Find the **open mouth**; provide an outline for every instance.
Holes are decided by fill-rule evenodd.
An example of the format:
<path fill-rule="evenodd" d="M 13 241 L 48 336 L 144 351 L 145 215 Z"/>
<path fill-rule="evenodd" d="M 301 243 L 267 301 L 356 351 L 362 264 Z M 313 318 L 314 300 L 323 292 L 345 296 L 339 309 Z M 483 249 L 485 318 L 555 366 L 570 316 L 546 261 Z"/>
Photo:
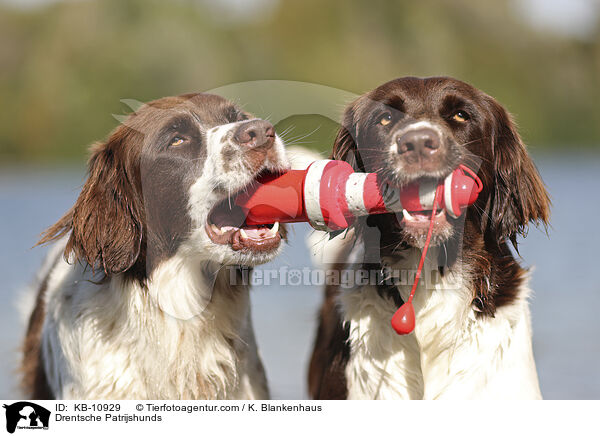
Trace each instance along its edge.
<path fill-rule="evenodd" d="M 402 219 L 400 220 L 400 224 L 406 232 L 415 236 L 423 236 L 427 234 L 430 225 L 433 219 L 433 234 L 445 234 L 452 226 L 449 220 L 445 207 L 438 208 L 437 208 L 434 216 L 432 210 L 415 210 L 413 211 L 405 209 L 402 210 Z M 418 179 L 412 183 L 422 184 L 424 179 Z"/>
<path fill-rule="evenodd" d="M 281 243 L 281 238 L 279 222 L 267 225 L 250 225 L 246 224 L 246 216 L 242 208 L 235 204 L 235 199 L 236 193 L 220 202 L 212 209 L 208 217 L 206 225 L 206 232 L 213 243 L 220 245 L 230 245 L 232 249 L 236 251 L 267 252 L 276 249 Z"/>
<path fill-rule="evenodd" d="M 410 244 L 421 247 L 425 240 L 426 240 L 432 218 L 432 210 L 418 211 L 411 211 L 403 210 L 400 224 L 402 232 Z M 451 236 L 453 232 L 453 225 L 449 220 L 448 216 L 444 208 L 436 211 L 436 213 L 433 217 L 433 227 L 432 232 L 433 240 L 433 244 L 437 244 Z"/>
<path fill-rule="evenodd" d="M 419 230 L 423 229 L 427 230 L 432 219 L 432 210 L 420 211 L 414 211 L 410 212 L 406 210 L 402 210 L 403 218 L 402 222 L 405 228 Z M 449 223 L 448 222 L 445 209 L 437 210 L 433 218 L 434 222 L 434 232 L 438 226 L 439 227 Z"/>

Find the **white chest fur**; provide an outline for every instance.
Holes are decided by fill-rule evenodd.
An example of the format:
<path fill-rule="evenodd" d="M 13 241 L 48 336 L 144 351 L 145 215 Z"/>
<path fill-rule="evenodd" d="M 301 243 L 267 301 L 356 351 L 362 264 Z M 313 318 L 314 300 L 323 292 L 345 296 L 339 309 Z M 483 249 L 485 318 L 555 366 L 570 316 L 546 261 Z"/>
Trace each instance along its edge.
<path fill-rule="evenodd" d="M 393 302 L 381 297 L 373 286 L 367 286 L 344 292 L 340 298 L 346 322 L 350 325 L 351 356 L 346 371 L 350 399 L 440 399 L 445 398 L 468 399 L 536 399 L 541 397 L 532 351 L 529 307 L 527 303 L 528 289 L 523 286 L 519 299 L 510 305 L 498 309 L 494 318 L 476 316 L 471 308 L 472 292 L 470 288 L 468 272 L 457 266 L 448 274 L 420 285 L 413 300 L 416 316 L 415 332 L 405 336 L 398 336 L 390 325 L 390 320 L 396 309 Z M 390 266 L 396 270 L 413 269 L 417 262 L 418 252 L 413 255 Z M 406 302 L 412 282 L 397 287 Z"/>
<path fill-rule="evenodd" d="M 164 304 L 171 309 L 194 299 L 194 295 L 181 295 L 181 291 L 160 280 L 149 285 L 160 288 L 147 292 L 134 282 L 125 282 L 118 276 L 102 284 L 90 283 L 90 272 L 84 272 L 81 266 L 59 262 L 52 272 L 46 296 L 47 314 L 43 330 L 42 349 L 50 386 L 59 398 L 159 398 L 182 399 L 217 398 L 227 399 L 242 398 L 267 398 L 268 394 L 264 372 L 258 356 L 251 323 L 247 288 L 229 289 L 224 277 L 218 277 L 212 298 L 203 312 L 188 319 L 181 319 L 170 315 L 160 307 Z M 194 292 L 194 286 L 188 286 L 185 292 Z M 183 266 L 178 274 L 188 274 Z M 152 296 L 160 295 L 162 299 L 160 303 Z M 168 298 L 182 299 L 183 303 Z"/>

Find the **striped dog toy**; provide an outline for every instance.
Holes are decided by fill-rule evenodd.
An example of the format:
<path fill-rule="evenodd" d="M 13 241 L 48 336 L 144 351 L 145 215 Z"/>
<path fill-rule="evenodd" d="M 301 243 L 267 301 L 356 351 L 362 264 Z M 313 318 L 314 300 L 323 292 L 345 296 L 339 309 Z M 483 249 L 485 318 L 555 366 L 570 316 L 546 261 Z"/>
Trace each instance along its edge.
<path fill-rule="evenodd" d="M 317 160 L 304 170 L 291 170 L 282 174 L 267 174 L 258 179 L 258 185 L 237 197 L 235 202 L 246 212 L 246 224 L 251 225 L 262 225 L 275 223 L 308 222 L 318 230 L 333 231 L 345 229 L 354 221 L 355 217 L 374 214 L 421 211 L 432 210 L 437 188 L 442 185 L 437 201 L 436 208 L 445 210 L 450 216 L 455 218 L 461 215 L 464 209 L 475 202 L 484 185 L 474 172 L 462 164 L 442 181 L 432 179 L 410 184 L 399 190 L 381 180 L 376 173 L 356 173 L 347 162 L 334 160 Z"/>

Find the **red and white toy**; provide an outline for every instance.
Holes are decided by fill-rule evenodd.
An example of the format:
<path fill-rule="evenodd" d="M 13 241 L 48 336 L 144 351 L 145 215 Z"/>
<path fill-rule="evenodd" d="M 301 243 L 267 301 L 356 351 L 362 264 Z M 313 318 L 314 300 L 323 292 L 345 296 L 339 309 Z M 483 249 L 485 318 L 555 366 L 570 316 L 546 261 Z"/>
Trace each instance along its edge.
<path fill-rule="evenodd" d="M 482 187 L 482 182 L 473 171 L 462 165 L 442 181 L 431 180 L 410 184 L 400 190 L 380 181 L 376 173 L 356 173 L 347 162 L 334 160 L 319 160 L 314 162 L 305 170 L 292 170 L 280 175 L 266 175 L 259 179 L 257 187 L 238 196 L 235 203 L 246 212 L 246 224 L 251 225 L 272 224 L 276 222 L 308 222 L 318 230 L 332 231 L 345 229 L 354 222 L 355 217 L 373 214 L 397 213 L 405 209 L 410 212 L 432 210 L 437 187 L 442 186 L 436 202 L 436 210 L 444 209 L 450 216 L 455 218 L 461 215 L 465 208 L 474 203 Z"/>
<path fill-rule="evenodd" d="M 467 207 L 475 202 L 483 187 L 482 182 L 472 170 L 462 164 L 442 181 L 431 180 L 411 184 L 399 190 L 380 180 L 376 173 L 356 173 L 347 162 L 332 160 L 319 160 L 314 162 L 305 170 L 292 170 L 280 175 L 266 175 L 258 180 L 259 186 L 238 196 L 235 203 L 246 212 L 246 223 L 250 225 L 273 224 L 277 222 L 308 222 L 316 229 L 330 231 L 345 229 L 353 222 L 356 216 L 407 211 L 432 211 L 428 232 L 409 298 L 396 312 L 391 320 L 392 327 L 400 335 L 411 333 L 415 326 L 415 314 L 412 302 L 421 274 L 433 231 L 436 210 L 443 209 L 454 218 L 460 216 Z"/>

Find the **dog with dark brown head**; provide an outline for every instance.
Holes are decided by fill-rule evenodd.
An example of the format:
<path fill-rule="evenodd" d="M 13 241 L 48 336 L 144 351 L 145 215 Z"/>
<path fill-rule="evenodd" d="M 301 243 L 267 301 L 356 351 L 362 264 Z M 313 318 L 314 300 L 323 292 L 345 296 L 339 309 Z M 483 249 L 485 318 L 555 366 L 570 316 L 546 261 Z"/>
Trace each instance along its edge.
<path fill-rule="evenodd" d="M 377 215 L 358 221 L 350 232 L 333 240 L 343 238 L 337 268 L 378 270 L 386 280 L 357 284 L 349 289 L 328 285 L 309 373 L 310 392 L 314 398 L 384 398 L 388 399 L 481 398 L 539 398 L 540 394 L 531 344 L 531 333 L 528 303 L 527 273 L 518 263 L 510 246 L 517 247 L 517 237 L 525 234 L 530 223 L 547 225 L 550 201 L 544 185 L 509 114 L 496 100 L 466 83 L 448 77 L 420 78 L 408 77 L 391 81 L 360 97 L 346 109 L 333 149 L 333 158 L 350 162 L 357 172 L 377 172 L 386 183 L 399 188 L 413 182 L 444 179 L 461 163 L 474 170 L 482 181 L 484 187 L 476 202 L 456 219 L 442 209 L 432 217 L 432 211 Z M 427 255 L 424 273 L 427 280 L 419 285 L 414 298 L 416 325 L 414 332 L 405 336 L 398 336 L 390 326 L 391 316 L 408 297 L 417 265 L 431 220 L 433 224 L 432 245 Z M 389 281 L 391 276 L 405 279 Z"/>
<path fill-rule="evenodd" d="M 268 398 L 266 380 L 255 342 L 250 313 L 248 284 L 240 278 L 240 269 L 271 261 L 280 252 L 283 229 L 278 226 L 246 226 L 242 210 L 234 205 L 233 196 L 252 185 L 261 173 L 282 171 L 288 168 L 283 146 L 270 123 L 256 118 L 223 98 L 208 94 L 192 94 L 158 99 L 142 106 L 111 134 L 107 141 L 93 146 L 88 177 L 74 206 L 43 236 L 42 243 L 56 241 L 40 276 L 37 298 L 24 343 L 23 384 L 26 394 L 34 398 L 201 399 Z"/>

